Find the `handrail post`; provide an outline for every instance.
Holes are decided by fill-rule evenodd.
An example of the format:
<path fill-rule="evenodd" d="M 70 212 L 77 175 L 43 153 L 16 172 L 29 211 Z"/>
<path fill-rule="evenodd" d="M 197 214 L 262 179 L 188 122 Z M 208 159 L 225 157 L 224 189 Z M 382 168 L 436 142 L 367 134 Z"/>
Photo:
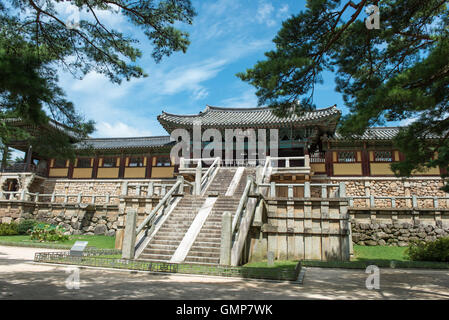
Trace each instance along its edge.
<path fill-rule="evenodd" d="M 56 196 L 55 192 L 53 192 L 51 198 L 51 202 L 55 202 L 56 198 Z"/>
<path fill-rule="evenodd" d="M 26 193 L 25 188 L 23 191 L 22 189 L 21 196 L 20 200 L 25 201 L 26 199 Z"/>
<path fill-rule="evenodd" d="M 81 197 L 82 197 L 81 193 L 78 193 L 77 200 L 78 205 L 80 202 L 81 204 L 81 199 L 82 201 Z"/>
<path fill-rule="evenodd" d="M 306 167 L 310 167 L 310 157 L 309 155 L 305 155 L 304 160 L 304 166 Z"/>
<path fill-rule="evenodd" d="M 128 183 L 129 182 L 125 181 L 122 183 L 121 194 L 123 196 L 127 196 L 128 190 Z"/>
<path fill-rule="evenodd" d="M 273 180 L 270 184 L 270 196 L 271 198 L 275 198 L 276 196 L 276 182 L 274 181 Z"/>
<path fill-rule="evenodd" d="M 223 213 L 222 218 L 221 238 L 220 259 L 220 265 L 231 265 L 231 256 L 232 234 L 232 214 L 227 211 Z"/>
<path fill-rule="evenodd" d="M 39 202 L 39 192 L 36 192 L 35 197 L 35 202 Z"/>
<path fill-rule="evenodd" d="M 393 197 L 392 196 L 391 201 L 392 208 L 396 208 L 396 199 L 397 198 Z"/>
<path fill-rule="evenodd" d="M 346 196 L 346 189 L 345 184 L 344 182 L 340 182 L 339 185 L 339 197 L 341 198 L 345 198 Z"/>
<path fill-rule="evenodd" d="M 136 186 L 136 196 L 139 197 L 141 192 L 141 188 L 140 184 Z"/>
<path fill-rule="evenodd" d="M 291 198 L 289 199 L 293 198 L 294 194 L 294 190 L 293 185 L 288 185 L 288 198 Z"/>
<path fill-rule="evenodd" d="M 436 197 L 434 197 L 433 202 L 434 204 L 434 208 L 438 208 L 439 206 L 438 198 Z"/>
<path fill-rule="evenodd" d="M 182 158 L 181 156 L 180 161 L 179 169 L 184 169 L 185 167 L 185 163 L 184 159 L 185 160 L 183 156 Z"/>
<path fill-rule="evenodd" d="M 327 194 L 327 186 L 325 185 L 322 186 L 321 196 L 322 198 L 326 198 L 328 197 Z"/>
<path fill-rule="evenodd" d="M 370 195 L 370 207 L 375 207 L 375 199 L 373 195 Z"/>
<path fill-rule="evenodd" d="M 412 206 L 413 208 L 417 208 L 418 206 L 417 196 L 415 195 L 413 195 L 412 198 Z"/>
<path fill-rule="evenodd" d="M 290 158 L 287 157 L 285 160 L 285 167 L 288 168 L 290 167 Z"/>
<path fill-rule="evenodd" d="M 201 196 L 201 187 L 202 171 L 202 167 L 201 160 L 199 160 L 196 168 L 195 177 L 195 195 L 199 196 L 200 194 Z"/>
<path fill-rule="evenodd" d="M 310 198 L 311 196 L 311 189 L 310 182 L 307 182 L 307 180 L 304 184 L 304 197 L 306 198 Z"/>
<path fill-rule="evenodd" d="M 181 182 L 180 183 L 178 191 L 179 194 L 184 194 L 184 178 L 182 175 L 177 177 L 177 181 Z"/>
<path fill-rule="evenodd" d="M 108 193 L 106 194 L 105 203 L 108 204 L 110 203 L 110 194 Z"/>
<path fill-rule="evenodd" d="M 150 197 L 154 195 L 154 184 L 152 181 L 148 184 L 147 193 L 147 197 Z"/>
<path fill-rule="evenodd" d="M 135 252 L 136 233 L 137 213 L 137 209 L 133 208 L 128 208 L 127 210 L 125 230 L 123 242 L 122 255 L 122 259 L 133 259 Z"/>

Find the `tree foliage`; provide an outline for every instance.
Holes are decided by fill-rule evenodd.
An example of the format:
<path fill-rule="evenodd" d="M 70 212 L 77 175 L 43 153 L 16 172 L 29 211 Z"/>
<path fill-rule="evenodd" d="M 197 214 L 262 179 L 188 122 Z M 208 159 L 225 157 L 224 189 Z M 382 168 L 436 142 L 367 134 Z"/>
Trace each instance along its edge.
<path fill-rule="evenodd" d="M 140 29 L 153 47 L 152 57 L 157 62 L 176 51 L 186 52 L 189 43 L 188 34 L 174 27 L 177 22 L 191 24 L 195 13 L 189 0 L 143 0 L 137 1 L 115 0 L 76 0 L 72 1 L 54 0 L 0 0 L 0 115 L 1 121 L 0 138 L 5 145 L 12 139 L 27 139 L 33 146 L 33 150 L 50 156 L 73 157 L 74 151 L 67 136 L 51 130 L 43 130 L 37 135 L 33 135 L 10 124 L 8 120 L 18 118 L 31 126 L 42 126 L 53 120 L 63 124 L 64 130 L 69 129 L 80 138 L 85 137 L 94 130 L 93 121 L 88 121 L 78 113 L 73 104 L 67 100 L 63 91 L 58 85 L 57 72 L 63 69 L 79 79 L 91 71 L 106 75 L 112 82 L 119 83 L 124 79 L 139 78 L 147 75 L 136 63 L 143 53 L 136 47 L 138 40 L 108 26 L 107 17 L 116 17 L 120 15 L 134 26 Z"/>
<path fill-rule="evenodd" d="M 258 62 L 255 66 L 238 76 L 256 87 L 260 104 L 269 104 L 281 114 L 288 113 L 294 101 L 302 101 L 297 105 L 296 112 L 314 108 L 313 99 L 315 85 L 322 82 L 323 71 L 333 71 L 336 75 L 336 90 L 341 93 L 350 113 L 343 117 L 339 131 L 346 136 L 362 133 L 369 126 L 381 125 L 389 121 L 413 120 L 411 124 L 401 129 L 394 142 L 405 155 L 406 160 L 392 166 L 397 175 L 409 176 L 414 170 L 440 166 L 448 170 L 449 160 L 449 11 L 447 0 L 391 0 L 375 1 L 361 0 L 357 3 L 350 1 L 326 0 L 308 0 L 306 10 L 286 20 L 274 41 L 276 48 L 266 53 L 266 60 Z M 366 9 L 372 4 L 378 5 L 380 16 L 380 29 L 368 29 L 365 23 Z"/>

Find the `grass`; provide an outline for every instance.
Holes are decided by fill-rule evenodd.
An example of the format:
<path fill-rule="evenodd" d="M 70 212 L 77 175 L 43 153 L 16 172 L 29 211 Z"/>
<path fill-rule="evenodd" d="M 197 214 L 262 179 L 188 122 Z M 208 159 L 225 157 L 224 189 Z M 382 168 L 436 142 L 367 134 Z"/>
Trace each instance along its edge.
<path fill-rule="evenodd" d="M 99 235 L 73 235 L 69 236 L 69 240 L 65 241 L 51 242 L 40 242 L 36 240 L 30 240 L 30 235 L 17 235 L 15 236 L 0 236 L 0 244 L 10 245 L 31 246 L 55 248 L 59 247 L 64 248 L 70 248 L 77 241 L 88 241 L 88 247 L 95 247 L 101 249 L 115 249 L 115 237 L 111 237 Z"/>
<path fill-rule="evenodd" d="M 320 267 L 337 268 L 360 269 L 364 269 L 370 265 L 374 265 L 385 268 L 417 268 L 440 269 L 449 269 L 449 263 L 424 261 L 411 261 L 406 254 L 407 247 L 377 246 L 362 246 L 354 245 L 354 258 L 350 261 L 322 261 L 310 260 L 302 261 L 302 266 L 307 267 Z M 275 265 L 271 268 L 294 268 L 297 262 L 298 261 L 275 261 Z M 268 267 L 266 260 L 261 262 L 255 262 L 246 264 L 245 266 Z"/>
<path fill-rule="evenodd" d="M 409 261 L 408 255 L 407 257 L 406 252 L 407 247 L 380 246 L 364 246 L 354 245 L 354 261 L 377 260 L 388 260 L 405 261 Z"/>

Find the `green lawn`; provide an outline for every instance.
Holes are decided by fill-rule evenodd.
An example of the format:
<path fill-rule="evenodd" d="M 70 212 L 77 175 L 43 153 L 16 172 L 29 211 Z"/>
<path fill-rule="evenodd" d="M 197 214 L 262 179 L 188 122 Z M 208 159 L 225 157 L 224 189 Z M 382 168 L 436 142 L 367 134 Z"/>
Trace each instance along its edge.
<path fill-rule="evenodd" d="M 354 261 L 377 260 L 384 260 L 409 261 L 409 259 L 405 252 L 406 252 L 407 247 L 378 246 L 364 246 L 354 245 Z"/>
<path fill-rule="evenodd" d="M 343 268 L 350 268 L 363 269 L 370 265 L 377 265 L 378 267 L 391 268 L 424 268 L 449 269 L 449 263 L 437 262 L 415 261 L 410 261 L 406 253 L 407 247 L 377 246 L 362 246 L 354 245 L 354 257 L 349 261 L 344 262 L 340 261 L 303 261 L 301 266 L 318 267 Z M 289 268 L 294 268 L 297 262 L 298 261 L 275 261 L 274 269 L 282 267 Z M 252 267 L 268 267 L 266 261 L 261 262 L 255 262 L 246 264 L 245 266 Z"/>
<path fill-rule="evenodd" d="M 8 244 L 12 245 L 16 244 L 22 246 L 36 246 L 43 247 L 47 246 L 56 248 L 57 247 L 65 247 L 69 248 L 77 241 L 88 241 L 88 247 L 94 247 L 104 249 L 115 249 L 115 237 L 111 237 L 99 235 L 95 236 L 83 235 L 72 235 L 69 240 L 61 242 L 41 242 L 34 240 L 30 240 L 30 236 L 26 235 L 18 235 L 16 236 L 0 236 L 0 244 Z"/>

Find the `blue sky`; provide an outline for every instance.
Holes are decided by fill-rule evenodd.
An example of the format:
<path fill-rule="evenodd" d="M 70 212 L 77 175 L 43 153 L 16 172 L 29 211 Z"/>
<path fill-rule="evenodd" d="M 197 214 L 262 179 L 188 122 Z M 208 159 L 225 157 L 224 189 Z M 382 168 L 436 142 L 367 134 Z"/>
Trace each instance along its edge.
<path fill-rule="evenodd" d="M 95 120 L 97 130 L 91 137 L 122 137 L 164 135 L 168 134 L 157 121 L 157 116 L 163 111 L 180 114 L 196 114 L 208 105 L 227 107 L 257 107 L 257 99 L 253 87 L 237 78 L 235 74 L 253 66 L 259 60 L 264 59 L 264 52 L 274 48 L 272 41 L 281 27 L 282 21 L 304 9 L 305 1 L 259 0 L 194 0 L 193 4 L 198 14 L 195 18 L 193 25 L 179 25 L 178 27 L 189 32 L 191 44 L 186 54 L 176 53 L 156 65 L 151 56 L 152 49 L 149 41 L 145 41 L 141 31 L 127 23 L 123 16 L 105 13 L 101 15 L 108 25 L 142 40 L 138 47 L 143 51 L 143 56 L 138 62 L 149 76 L 146 78 L 123 81 L 121 85 L 113 84 L 101 74 L 90 73 L 81 80 L 74 79 L 69 73 L 60 72 L 60 83 L 69 98 L 86 118 Z M 335 86 L 332 73 L 326 73 L 324 79 L 324 83 L 318 86 L 315 92 L 314 101 L 318 108 L 324 108 L 336 104 L 345 113 L 341 95 L 334 91 Z"/>

